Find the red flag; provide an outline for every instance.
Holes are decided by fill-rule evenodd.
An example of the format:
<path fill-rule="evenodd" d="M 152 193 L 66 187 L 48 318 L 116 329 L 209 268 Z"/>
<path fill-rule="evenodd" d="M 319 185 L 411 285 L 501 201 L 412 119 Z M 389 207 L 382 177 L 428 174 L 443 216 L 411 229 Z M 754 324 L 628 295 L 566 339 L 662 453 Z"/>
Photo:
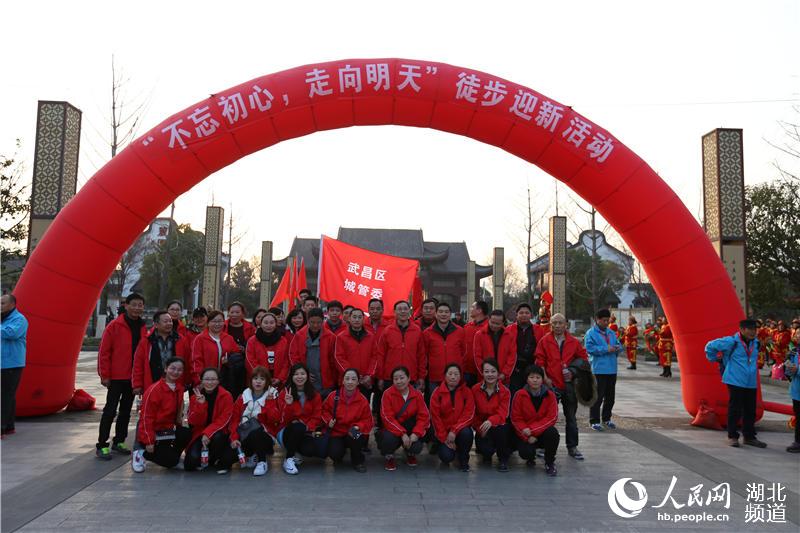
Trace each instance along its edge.
<path fill-rule="evenodd" d="M 417 273 L 414 280 L 412 291 L 412 305 L 415 309 L 414 318 L 421 316 L 422 303 L 423 299 L 423 288 L 421 279 Z"/>
<path fill-rule="evenodd" d="M 301 258 L 298 281 L 298 291 L 308 287 L 305 267 L 304 262 L 304 258 Z"/>
<path fill-rule="evenodd" d="M 394 303 L 399 300 L 406 300 L 412 288 L 419 264 L 417 260 L 411 260 L 369 251 L 328 237 L 323 235 L 320 251 L 319 286 L 319 297 L 327 301 L 338 300 L 347 305 L 352 305 L 367 310 L 369 299 L 376 298 L 383 300 L 388 316 Z"/>
<path fill-rule="evenodd" d="M 291 271 L 287 268 L 281 280 L 274 296 L 271 303 L 270 302 L 270 307 L 276 307 L 288 298 L 290 297 Z"/>
<path fill-rule="evenodd" d="M 290 289 L 290 302 L 297 306 L 299 288 L 298 285 L 298 263 L 296 255 L 292 263 L 292 275 Z"/>

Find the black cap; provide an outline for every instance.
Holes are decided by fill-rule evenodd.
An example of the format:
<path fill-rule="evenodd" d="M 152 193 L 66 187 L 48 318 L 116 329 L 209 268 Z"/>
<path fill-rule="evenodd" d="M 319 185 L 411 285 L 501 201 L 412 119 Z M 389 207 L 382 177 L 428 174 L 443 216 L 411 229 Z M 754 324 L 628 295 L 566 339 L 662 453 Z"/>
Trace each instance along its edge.
<path fill-rule="evenodd" d="M 756 320 L 751 318 L 746 318 L 748 319 L 741 320 L 739 324 L 740 329 L 741 328 L 748 329 L 753 329 L 757 328 L 757 322 Z"/>

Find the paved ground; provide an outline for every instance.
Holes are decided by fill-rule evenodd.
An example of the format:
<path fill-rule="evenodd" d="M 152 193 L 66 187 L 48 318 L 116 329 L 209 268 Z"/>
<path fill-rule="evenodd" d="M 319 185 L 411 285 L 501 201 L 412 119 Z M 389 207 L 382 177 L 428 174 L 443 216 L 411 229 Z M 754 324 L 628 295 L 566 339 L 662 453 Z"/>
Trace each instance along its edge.
<path fill-rule="evenodd" d="M 671 381 L 657 377 L 659 369 L 652 363 L 640 363 L 637 372 L 625 370 L 626 362 L 621 359 L 615 414 L 621 429 L 599 433 L 588 430 L 588 409 L 580 408 L 581 448 L 588 460 L 580 463 L 568 457 L 562 446 L 557 457 L 559 477 L 547 478 L 540 463 L 533 470 L 515 458 L 508 474 L 500 474 L 472 458 L 470 474 L 440 467 L 432 456 L 425 455 L 416 471 L 401 464 L 396 473 L 384 472 L 379 456 L 369 457 L 367 475 L 356 474 L 346 464 L 338 468 L 316 461 L 306 462 L 299 476 L 289 477 L 281 471 L 282 452 L 272 458 L 268 476 L 254 479 L 248 471 L 235 470 L 228 476 L 167 470 L 149 464 L 145 474 L 134 474 L 122 457 L 106 463 L 93 457 L 99 411 L 60 414 L 17 422 L 18 434 L 2 441 L 2 531 L 196 531 L 200 529 L 216 531 L 476 531 L 491 528 L 506 531 L 656 531 L 671 529 L 722 531 L 798 531 L 800 504 L 800 457 L 783 451 L 792 439 L 784 416 L 768 413 L 759 424 L 759 437 L 770 445 L 766 450 L 727 448 L 724 433 L 693 428 L 680 402 L 679 372 Z M 629 478 L 645 486 L 649 500 L 639 516 L 621 519 L 608 508 L 609 487 L 620 478 Z M 86 352 L 80 355 L 78 385 L 97 397 L 101 408 L 105 396 L 95 376 L 95 354 Z M 659 517 L 659 512 L 675 515 L 709 513 L 725 522 L 672 522 Z M 751 502 L 751 517 L 764 522 L 746 523 L 748 484 L 764 484 L 764 497 Z M 709 491 L 721 483 L 730 483 L 730 504 L 706 501 Z M 764 399 L 787 403 L 787 388 L 765 384 Z M 768 500 L 774 482 L 783 484 L 782 502 Z M 677 480 L 669 501 L 659 508 L 674 475 Z M 686 505 L 693 490 L 699 492 L 704 504 Z M 785 523 L 766 523 L 767 518 L 780 518 L 783 508 Z M 624 492 L 632 499 L 636 494 L 630 484 Z"/>

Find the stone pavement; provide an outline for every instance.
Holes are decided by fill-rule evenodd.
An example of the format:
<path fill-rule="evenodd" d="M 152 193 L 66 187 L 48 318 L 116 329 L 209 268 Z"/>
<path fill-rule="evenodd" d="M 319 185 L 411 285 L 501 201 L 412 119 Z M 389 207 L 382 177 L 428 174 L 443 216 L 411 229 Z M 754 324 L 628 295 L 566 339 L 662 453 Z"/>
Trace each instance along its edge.
<path fill-rule="evenodd" d="M 123 457 L 106 463 L 95 459 L 93 452 L 100 412 L 64 413 L 17 422 L 17 434 L 2 441 L 2 531 L 195 531 L 199 529 L 218 531 L 475 531 L 495 528 L 504 531 L 656 531 L 677 529 L 719 531 L 798 531 L 800 500 L 800 456 L 783 451 L 792 439 L 785 416 L 767 413 L 759 424 L 759 437 L 770 445 L 766 450 L 727 447 L 724 433 L 693 428 L 680 402 L 679 372 L 670 380 L 657 377 L 659 369 L 653 363 L 640 363 L 637 372 L 624 370 L 627 362 L 621 358 L 615 418 L 621 429 L 596 433 L 588 428 L 588 408 L 580 407 L 581 449 L 588 459 L 580 463 L 567 456 L 563 442 L 557 458 L 559 477 L 547 478 L 540 462 L 532 469 L 514 457 L 509 474 L 500 474 L 473 457 L 471 474 L 440 467 L 434 456 L 422 455 L 419 468 L 410 471 L 400 460 L 397 472 L 385 472 L 377 453 L 368 458 L 368 474 L 357 474 L 346 463 L 339 467 L 308 459 L 298 476 L 287 476 L 281 471 L 282 452 L 278 450 L 270 463 L 270 472 L 261 479 L 237 469 L 227 476 L 166 470 L 150 464 L 145 474 L 134 474 Z M 608 508 L 609 487 L 620 478 L 630 478 L 646 487 L 648 503 L 637 517 L 620 518 Z M 97 397 L 100 408 L 105 397 L 95 375 L 95 353 L 83 352 L 79 358 L 78 385 Z M 675 515 L 708 513 L 724 521 L 674 522 L 659 517 L 659 512 Z M 764 497 L 750 504 L 750 517 L 763 522 L 746 523 L 748 483 L 765 485 Z M 706 499 L 710 490 L 722 483 L 730 483 L 730 505 Z M 762 389 L 765 399 L 788 403 L 788 389 L 768 384 Z M 774 482 L 783 484 L 783 502 L 768 501 Z M 694 487 L 705 505 L 686 505 Z M 669 500 L 660 508 L 674 475 L 677 479 Z M 624 491 L 630 499 L 636 496 L 630 483 Z M 785 523 L 765 523 L 768 518 L 785 518 Z"/>

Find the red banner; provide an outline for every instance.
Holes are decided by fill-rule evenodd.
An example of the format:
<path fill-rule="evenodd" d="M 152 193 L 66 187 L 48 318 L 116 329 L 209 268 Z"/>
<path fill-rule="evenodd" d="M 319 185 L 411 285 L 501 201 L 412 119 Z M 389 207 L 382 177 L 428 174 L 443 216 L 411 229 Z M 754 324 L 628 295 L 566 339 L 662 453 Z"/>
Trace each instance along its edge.
<path fill-rule="evenodd" d="M 413 285 L 419 265 L 418 261 L 382 254 L 357 247 L 323 235 L 320 251 L 319 284 L 319 297 L 325 301 L 338 300 L 345 305 L 352 305 L 367 311 L 369 299 L 376 298 L 383 300 L 386 315 L 390 315 L 395 301 L 407 300 Z"/>

